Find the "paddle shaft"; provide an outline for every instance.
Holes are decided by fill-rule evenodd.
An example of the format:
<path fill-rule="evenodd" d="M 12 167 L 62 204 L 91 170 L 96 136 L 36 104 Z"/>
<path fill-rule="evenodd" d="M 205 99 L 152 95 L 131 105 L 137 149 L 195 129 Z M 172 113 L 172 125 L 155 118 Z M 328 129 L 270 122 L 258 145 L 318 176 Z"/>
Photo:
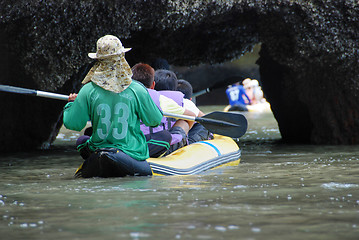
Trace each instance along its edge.
<path fill-rule="evenodd" d="M 237 82 L 240 82 L 244 80 L 245 78 L 242 76 L 234 76 L 227 78 L 223 80 L 222 81 L 217 83 L 213 86 L 199 91 L 194 93 L 193 93 L 192 97 L 197 97 L 210 92 L 216 89 L 217 89 L 233 84 Z"/>
<path fill-rule="evenodd" d="M 177 119 L 181 119 L 199 122 L 200 123 L 211 132 L 235 138 L 239 138 L 246 132 L 247 128 L 247 121 L 244 116 L 232 113 L 217 112 L 213 112 L 206 115 L 202 117 L 196 117 L 184 115 L 174 114 L 163 112 L 163 115 L 167 117 L 172 117 Z M 15 93 L 48 98 L 60 100 L 68 100 L 69 96 L 61 94 L 23 88 L 4 85 L 0 85 L 0 91 Z"/>
<path fill-rule="evenodd" d="M 0 91 L 8 92 L 12 93 L 16 93 L 34 96 L 42 97 L 60 100 L 68 100 L 68 98 L 69 96 L 61 94 L 54 93 L 41 91 L 39 90 L 35 90 L 18 87 L 9 86 L 5 85 L 0 85 Z"/>
<path fill-rule="evenodd" d="M 201 90 L 195 93 L 193 93 L 192 97 L 197 97 L 210 92 L 212 90 L 210 88 L 206 88 L 206 89 Z"/>
<path fill-rule="evenodd" d="M 169 113 L 163 112 L 163 115 L 167 117 L 172 117 L 178 119 L 183 119 L 191 121 L 194 121 L 202 123 L 209 123 L 224 126 L 239 127 L 239 125 L 237 124 L 232 123 L 224 121 L 220 121 L 215 119 L 211 119 L 198 117 L 189 116 L 185 115 L 181 115 Z"/>

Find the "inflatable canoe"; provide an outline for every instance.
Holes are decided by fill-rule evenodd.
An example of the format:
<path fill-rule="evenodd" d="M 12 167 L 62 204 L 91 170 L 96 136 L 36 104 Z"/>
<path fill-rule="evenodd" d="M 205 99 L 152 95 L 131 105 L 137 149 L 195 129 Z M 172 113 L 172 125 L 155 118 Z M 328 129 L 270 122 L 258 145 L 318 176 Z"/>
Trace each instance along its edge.
<path fill-rule="evenodd" d="M 223 111 L 225 112 L 236 111 L 240 111 L 257 112 L 271 112 L 271 108 L 269 103 L 266 101 L 255 104 L 251 105 L 245 105 L 245 107 L 239 106 L 240 107 L 236 106 L 227 105 L 224 109 Z"/>
<path fill-rule="evenodd" d="M 238 146 L 232 138 L 219 135 L 213 135 L 215 139 L 197 142 L 179 149 L 172 153 L 164 157 L 158 158 L 149 158 L 147 161 L 151 167 L 152 175 L 158 176 L 175 175 L 191 175 L 200 173 L 212 169 L 224 166 L 234 166 L 239 164 L 240 160 L 241 152 Z M 120 172 L 129 172 L 128 169 L 131 168 L 130 164 L 124 164 L 122 159 L 118 159 L 118 149 L 117 152 L 100 152 L 93 157 L 86 160 L 77 170 L 74 177 L 118 177 L 125 176 L 127 175 Z M 137 167 L 141 172 L 141 166 Z"/>
<path fill-rule="evenodd" d="M 148 161 L 152 169 L 153 175 L 189 175 L 201 173 L 201 172 L 223 166 L 231 166 L 238 165 L 240 161 L 241 152 L 236 143 L 231 138 L 219 135 L 215 135 L 213 140 L 202 141 L 194 143 L 177 150 L 169 155 L 162 158 L 149 158 Z"/>

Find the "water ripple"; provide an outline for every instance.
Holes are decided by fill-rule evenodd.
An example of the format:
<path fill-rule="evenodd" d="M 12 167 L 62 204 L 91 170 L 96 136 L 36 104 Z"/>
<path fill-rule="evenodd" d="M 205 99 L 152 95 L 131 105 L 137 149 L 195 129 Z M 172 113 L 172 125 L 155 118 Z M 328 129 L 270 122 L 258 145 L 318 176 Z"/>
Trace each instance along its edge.
<path fill-rule="evenodd" d="M 358 188 L 359 186 L 359 184 L 343 183 L 329 182 L 331 183 L 325 183 L 320 186 L 326 189 L 332 190 L 341 189 Z"/>

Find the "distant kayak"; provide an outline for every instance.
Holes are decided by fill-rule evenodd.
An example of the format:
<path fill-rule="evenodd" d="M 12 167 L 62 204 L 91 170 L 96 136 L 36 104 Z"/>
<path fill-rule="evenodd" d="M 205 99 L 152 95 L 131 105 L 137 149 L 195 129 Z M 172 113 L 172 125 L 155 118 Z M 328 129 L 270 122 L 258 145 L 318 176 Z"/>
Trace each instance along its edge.
<path fill-rule="evenodd" d="M 239 111 L 243 112 L 241 111 L 256 112 L 271 112 L 271 108 L 269 103 L 266 101 L 263 102 L 251 105 L 238 106 L 234 106 L 228 105 L 224 108 L 224 112 Z"/>

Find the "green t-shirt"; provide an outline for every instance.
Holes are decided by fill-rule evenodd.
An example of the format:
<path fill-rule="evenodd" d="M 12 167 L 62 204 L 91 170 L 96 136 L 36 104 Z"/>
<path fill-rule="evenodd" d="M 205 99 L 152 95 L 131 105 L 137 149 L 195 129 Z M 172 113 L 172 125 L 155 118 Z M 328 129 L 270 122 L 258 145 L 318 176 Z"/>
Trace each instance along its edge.
<path fill-rule="evenodd" d="M 154 127 L 159 125 L 163 116 L 162 113 L 154 103 L 145 87 L 136 81 L 132 81 L 129 87 L 121 93 L 116 93 L 108 91 L 91 82 L 83 86 L 74 102 L 68 102 L 64 108 L 63 122 L 66 128 L 77 131 L 81 131 L 85 127 L 88 120 L 92 120 L 93 133 L 88 143 L 91 150 L 102 148 L 116 148 L 121 150 L 130 156 L 137 160 L 144 160 L 150 157 L 145 137 L 140 128 L 140 120 L 147 126 Z"/>

